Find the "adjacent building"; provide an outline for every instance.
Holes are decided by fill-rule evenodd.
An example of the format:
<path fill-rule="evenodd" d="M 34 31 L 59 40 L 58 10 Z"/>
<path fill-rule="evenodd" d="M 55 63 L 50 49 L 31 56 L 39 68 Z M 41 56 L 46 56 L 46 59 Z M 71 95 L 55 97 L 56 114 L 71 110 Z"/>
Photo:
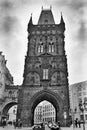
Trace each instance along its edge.
<path fill-rule="evenodd" d="M 13 78 L 11 74 L 10 73 L 10 72 L 7 67 L 6 64 L 5 56 L 1 54 L 3 53 L 1 51 L 0 54 L 0 121 L 2 117 L 4 117 L 2 113 L 4 105 L 5 101 L 6 102 L 5 98 L 6 100 L 5 93 L 6 89 L 5 91 L 6 85 L 8 86 L 9 85 L 13 85 Z"/>
<path fill-rule="evenodd" d="M 34 117 L 34 123 L 37 124 L 44 122 L 42 123 L 48 123 L 49 121 L 54 122 L 55 122 L 55 116 L 56 112 L 55 114 L 55 109 L 53 105 L 49 102 L 45 101 L 44 101 L 38 105 L 35 110 Z"/>
<path fill-rule="evenodd" d="M 3 97 L 3 93 L 5 88 L 5 85 L 12 85 L 13 83 L 13 78 L 11 74 L 10 73 L 10 72 L 7 67 L 6 64 L 5 56 L 1 54 L 3 53 L 1 51 L 0 54 L 0 99 L 4 98 Z"/>
<path fill-rule="evenodd" d="M 82 81 L 84 82 L 81 82 L 70 85 L 70 89 L 69 87 L 70 91 L 70 104 L 72 119 L 75 120 L 77 118 L 81 120 L 83 120 L 83 115 L 86 122 L 87 120 L 87 81 Z M 80 103 L 83 103 L 81 104 L 85 103 L 86 104 L 84 110 L 84 116 L 79 107 L 79 105 Z"/>
<path fill-rule="evenodd" d="M 50 103 L 46 101 L 44 101 L 43 104 L 43 122 L 46 123 L 50 121 L 53 122 L 55 122 L 55 113 L 56 115 L 55 110 L 54 106 Z"/>
<path fill-rule="evenodd" d="M 38 124 L 43 122 L 43 117 L 42 119 L 43 113 L 43 112 L 42 106 L 43 107 L 42 105 L 38 105 L 35 110 L 34 115 L 34 124 Z"/>

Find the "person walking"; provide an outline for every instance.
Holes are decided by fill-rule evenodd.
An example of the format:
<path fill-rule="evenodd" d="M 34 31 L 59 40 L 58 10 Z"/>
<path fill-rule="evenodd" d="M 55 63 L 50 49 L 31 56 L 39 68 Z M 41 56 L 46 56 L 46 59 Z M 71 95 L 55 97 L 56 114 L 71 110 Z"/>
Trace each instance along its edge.
<path fill-rule="evenodd" d="M 81 128 L 81 123 L 79 119 L 78 122 L 79 128 Z"/>
<path fill-rule="evenodd" d="M 78 125 L 78 118 L 76 118 L 75 121 L 75 126 L 77 129 Z"/>

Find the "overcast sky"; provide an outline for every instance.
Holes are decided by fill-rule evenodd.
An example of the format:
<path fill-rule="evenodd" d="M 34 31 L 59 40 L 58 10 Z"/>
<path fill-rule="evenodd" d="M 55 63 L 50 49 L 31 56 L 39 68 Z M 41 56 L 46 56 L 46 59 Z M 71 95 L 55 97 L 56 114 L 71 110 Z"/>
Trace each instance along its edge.
<path fill-rule="evenodd" d="M 24 65 L 25 57 L 27 49 L 27 41 L 28 43 L 27 36 L 28 36 L 27 29 L 27 25 L 29 21 L 32 12 L 33 22 L 35 24 L 37 24 L 39 16 L 40 16 L 42 5 L 44 10 L 45 9 L 50 9 L 50 5 L 52 5 L 52 10 L 54 17 L 55 22 L 57 25 L 60 21 L 61 13 L 62 12 L 64 20 L 66 25 L 65 40 L 65 45 L 67 57 L 68 66 L 69 80 L 69 84 L 70 84 L 87 80 L 87 4 L 86 0 L 0 0 L 0 51 L 2 51 L 4 56 L 7 61 L 7 66 L 14 79 L 14 84 L 18 85 L 22 84 L 23 78 Z"/>

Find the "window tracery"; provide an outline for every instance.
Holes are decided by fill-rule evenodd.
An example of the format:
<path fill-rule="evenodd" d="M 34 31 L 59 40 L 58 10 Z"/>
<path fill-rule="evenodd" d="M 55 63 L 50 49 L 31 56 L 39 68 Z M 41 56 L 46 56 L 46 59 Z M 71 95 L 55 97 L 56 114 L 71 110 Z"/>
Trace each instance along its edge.
<path fill-rule="evenodd" d="M 43 43 L 39 43 L 38 48 L 38 53 L 43 53 L 44 50 Z"/>
<path fill-rule="evenodd" d="M 48 79 L 48 69 L 43 69 L 43 79 Z"/>

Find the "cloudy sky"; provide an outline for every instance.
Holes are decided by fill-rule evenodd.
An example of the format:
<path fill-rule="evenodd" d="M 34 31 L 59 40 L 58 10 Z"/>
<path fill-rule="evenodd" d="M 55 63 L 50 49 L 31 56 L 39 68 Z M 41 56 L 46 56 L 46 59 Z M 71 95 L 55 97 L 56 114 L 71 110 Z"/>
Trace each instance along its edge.
<path fill-rule="evenodd" d="M 87 0 L 0 0 L 0 51 L 2 51 L 4 56 L 7 61 L 7 66 L 9 69 L 11 73 L 14 78 L 14 84 L 21 85 L 23 80 L 24 62 L 27 49 L 27 25 L 29 21 L 32 12 L 33 22 L 35 24 L 37 24 L 38 20 L 41 10 L 41 9 L 43 5 L 43 9 L 50 9 L 50 5 L 52 5 L 52 11 L 54 16 L 55 22 L 57 25 L 60 21 L 61 13 L 62 12 L 66 26 L 65 39 L 65 45 L 68 62 L 69 83 L 70 84 L 87 80 Z"/>

